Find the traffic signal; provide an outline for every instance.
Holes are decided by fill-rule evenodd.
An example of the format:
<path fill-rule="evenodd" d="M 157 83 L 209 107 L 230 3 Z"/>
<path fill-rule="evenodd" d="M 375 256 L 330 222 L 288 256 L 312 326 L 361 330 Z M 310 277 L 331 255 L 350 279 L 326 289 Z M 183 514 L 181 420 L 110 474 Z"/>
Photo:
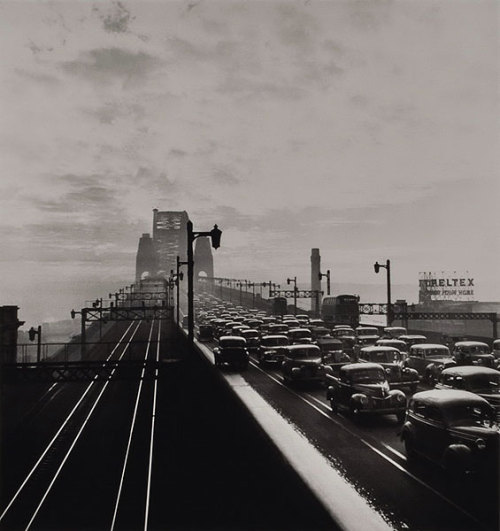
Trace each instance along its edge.
<path fill-rule="evenodd" d="M 28 332 L 29 338 L 30 341 L 34 341 L 35 338 L 37 334 L 37 331 L 33 328 L 35 327 L 31 327 Z"/>
<path fill-rule="evenodd" d="M 378 260 L 374 265 L 374 269 L 375 273 L 379 273 L 380 267 L 380 263 L 379 265 Z"/>

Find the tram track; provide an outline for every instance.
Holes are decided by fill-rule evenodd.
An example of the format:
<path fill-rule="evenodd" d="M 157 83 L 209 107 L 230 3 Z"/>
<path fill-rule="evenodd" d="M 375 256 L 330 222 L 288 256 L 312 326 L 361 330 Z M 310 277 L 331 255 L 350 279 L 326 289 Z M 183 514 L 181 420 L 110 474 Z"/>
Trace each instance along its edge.
<path fill-rule="evenodd" d="M 35 463 L 26 475 L 0 515 L 0 524 L 4 529 L 30 528 L 74 447 L 101 398 L 110 381 L 97 381 L 97 374 L 94 379 L 85 389 Z M 123 359 L 141 324 L 139 321 L 134 327 L 132 322 L 118 341 L 110 354 L 104 362 Z"/>

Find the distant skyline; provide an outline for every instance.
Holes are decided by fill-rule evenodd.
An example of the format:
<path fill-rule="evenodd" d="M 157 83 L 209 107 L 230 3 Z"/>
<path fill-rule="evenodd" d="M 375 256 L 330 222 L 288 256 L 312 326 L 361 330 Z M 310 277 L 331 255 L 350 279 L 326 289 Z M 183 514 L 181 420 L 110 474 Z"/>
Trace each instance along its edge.
<path fill-rule="evenodd" d="M 0 3 L 0 169 L 0 304 L 20 305 L 20 319 L 34 322 L 68 318 L 69 310 L 134 280 L 136 247 L 142 233 L 151 232 L 152 210 L 187 210 L 197 230 L 209 230 L 216 222 L 223 231 L 221 248 L 214 253 L 216 276 L 282 282 L 295 275 L 302 285 L 310 281 L 310 248 L 321 250 L 323 270 L 332 269 L 334 286 L 365 286 L 362 298 L 385 294 L 384 277 L 373 273 L 373 262 L 391 258 L 395 297 L 417 298 L 419 271 L 470 271 L 478 300 L 500 300 L 497 266 L 499 259 L 499 96 L 498 3 L 490 0 L 276 1 L 215 0 L 154 2 L 4 2 Z"/>

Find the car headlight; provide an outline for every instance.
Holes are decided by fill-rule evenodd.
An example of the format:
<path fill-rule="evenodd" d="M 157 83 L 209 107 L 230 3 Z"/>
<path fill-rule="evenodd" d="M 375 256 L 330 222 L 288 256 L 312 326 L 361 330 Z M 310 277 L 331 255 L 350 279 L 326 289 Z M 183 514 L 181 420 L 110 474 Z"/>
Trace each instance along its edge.
<path fill-rule="evenodd" d="M 404 402 L 406 399 L 405 395 L 400 393 L 397 393 L 396 398 L 397 401 L 400 402 Z"/>
<path fill-rule="evenodd" d="M 475 442 L 476 446 L 478 449 L 479 450 L 484 450 L 486 447 L 486 441 L 485 443 L 484 439 L 478 438 Z"/>
<path fill-rule="evenodd" d="M 363 405 L 364 405 L 368 404 L 369 400 L 368 399 L 365 395 L 361 395 L 359 399 L 360 403 Z"/>

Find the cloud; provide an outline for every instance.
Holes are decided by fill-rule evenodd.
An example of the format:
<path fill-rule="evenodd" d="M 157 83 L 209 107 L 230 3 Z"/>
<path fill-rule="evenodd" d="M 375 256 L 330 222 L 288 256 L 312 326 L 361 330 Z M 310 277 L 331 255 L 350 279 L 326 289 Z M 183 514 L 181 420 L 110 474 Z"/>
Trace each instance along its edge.
<path fill-rule="evenodd" d="M 117 2 L 108 10 L 108 14 L 101 16 L 103 24 L 104 30 L 111 33 L 125 33 L 128 31 L 129 23 L 135 19 L 121 2 Z"/>
<path fill-rule="evenodd" d="M 81 53 L 77 60 L 63 62 L 61 66 L 66 73 L 83 78 L 94 83 L 103 84 L 115 79 L 127 83 L 144 83 L 144 79 L 151 73 L 158 69 L 165 63 L 162 60 L 143 51 L 133 52 L 120 48 L 112 47 L 114 48 L 101 48 Z"/>

